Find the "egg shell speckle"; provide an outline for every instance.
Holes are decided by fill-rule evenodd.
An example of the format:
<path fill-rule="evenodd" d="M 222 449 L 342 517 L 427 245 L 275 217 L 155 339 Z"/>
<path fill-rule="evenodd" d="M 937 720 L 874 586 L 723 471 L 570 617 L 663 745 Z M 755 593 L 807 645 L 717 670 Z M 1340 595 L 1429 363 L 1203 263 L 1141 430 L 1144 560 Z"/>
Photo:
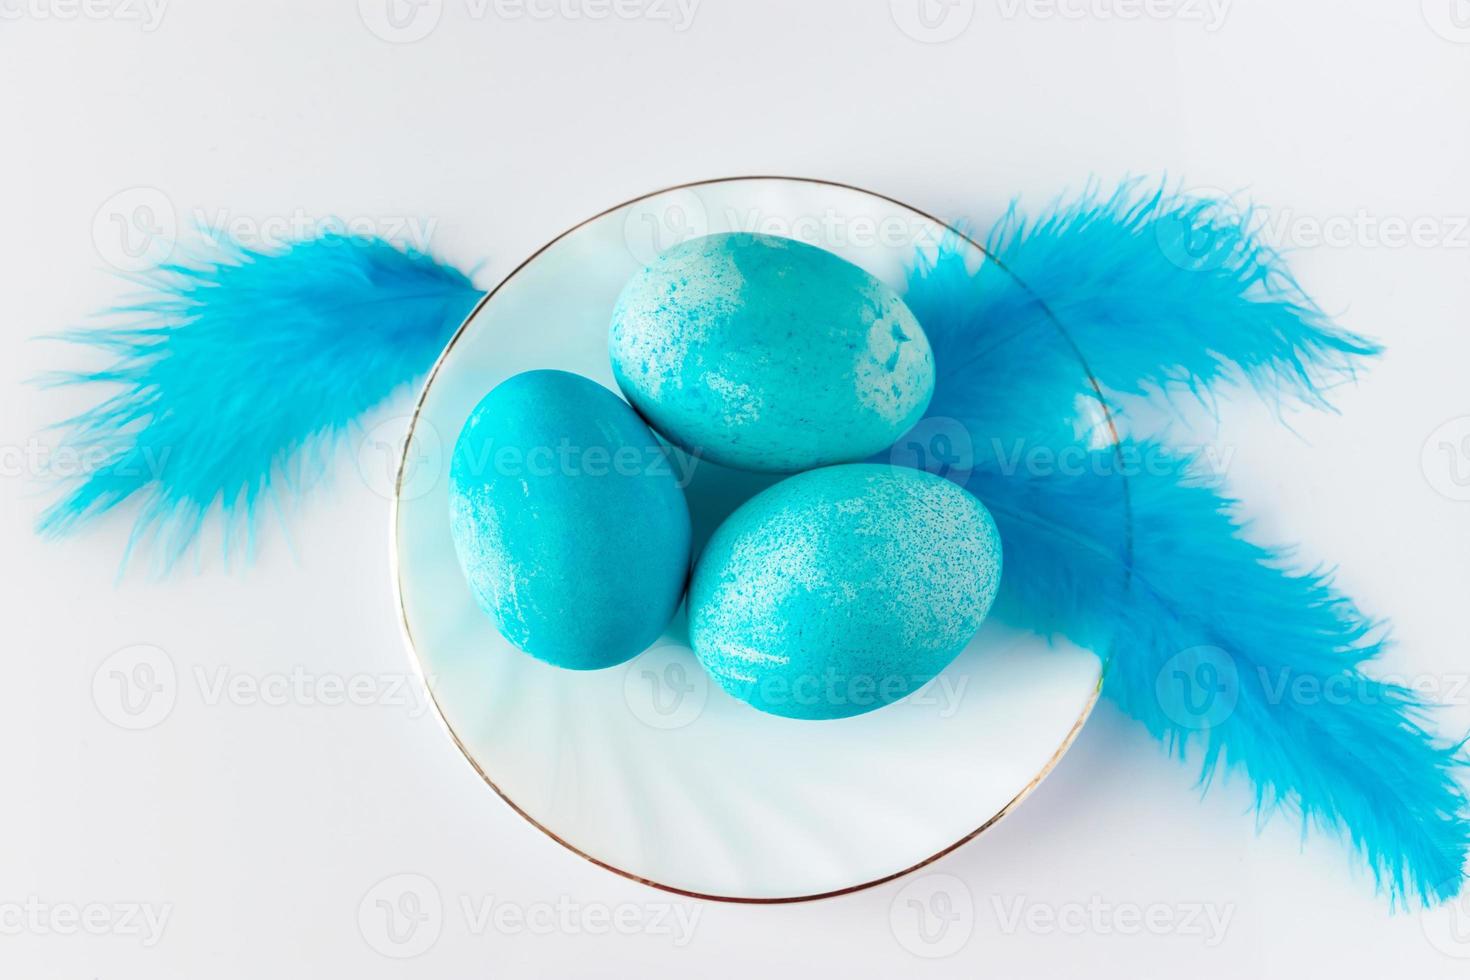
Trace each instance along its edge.
<path fill-rule="evenodd" d="M 727 692 L 761 710 L 792 718 L 827 719 L 861 714 L 909 694 L 943 670 L 974 636 L 996 597 L 1002 566 L 1001 543 L 993 520 L 980 501 L 955 484 L 926 472 L 876 464 L 855 464 L 818 469 L 786 479 L 746 502 L 719 527 L 697 562 L 689 591 L 690 639 L 699 660 Z"/>
<path fill-rule="evenodd" d="M 627 404 L 596 382 L 567 372 L 545 370 L 520 373 L 497 386 L 476 406 L 457 439 L 450 469 L 450 522 L 456 553 L 479 606 L 493 618 L 501 634 L 518 648 L 554 665 L 575 669 L 597 669 L 623 662 L 648 647 L 668 624 L 682 598 L 690 557 L 690 519 L 685 498 L 658 439 Z"/>
<path fill-rule="evenodd" d="M 610 354 L 617 382 L 634 407 L 664 436 L 688 451 L 728 466 L 750 470 L 784 472 L 865 459 L 887 448 L 921 417 L 934 391 L 934 361 L 922 327 L 895 291 L 854 264 L 820 248 L 789 239 L 745 232 L 703 236 L 670 248 L 632 278 L 620 296 L 610 328 Z"/>

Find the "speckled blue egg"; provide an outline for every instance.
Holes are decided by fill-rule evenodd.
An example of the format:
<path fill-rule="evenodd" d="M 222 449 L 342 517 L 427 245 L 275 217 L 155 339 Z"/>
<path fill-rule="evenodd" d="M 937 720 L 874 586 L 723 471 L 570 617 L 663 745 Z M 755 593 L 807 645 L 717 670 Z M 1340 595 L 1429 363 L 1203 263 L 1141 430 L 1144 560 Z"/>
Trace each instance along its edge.
<path fill-rule="evenodd" d="M 757 234 L 729 233 L 696 238 L 666 251 L 625 285 L 610 327 L 610 353 L 615 376 L 626 397 L 659 432 L 691 453 L 739 469 L 784 472 L 865 459 L 889 447 L 924 414 L 935 384 L 931 347 L 920 325 L 897 293 L 862 269 L 822 249 L 793 240 Z"/>
<path fill-rule="evenodd" d="M 1003 555 L 995 524 L 985 507 L 962 487 L 926 472 L 877 464 L 855 464 L 818 469 L 783 480 L 742 505 L 716 531 L 696 565 L 688 596 L 691 643 L 701 663 L 727 692 L 763 711 L 797 719 L 831 719 L 861 714 L 904 697 L 941 672 L 972 639 L 997 595 Z"/>
<path fill-rule="evenodd" d="M 475 407 L 456 441 L 450 469 L 450 519 L 455 551 L 476 600 L 510 643 L 541 660 L 570 669 L 598 669 L 621 663 L 645 649 L 660 635 L 681 602 L 690 560 L 690 520 L 685 498 L 659 440 L 629 406 L 609 390 L 581 376 L 551 369 L 520 373 L 497 386 Z"/>

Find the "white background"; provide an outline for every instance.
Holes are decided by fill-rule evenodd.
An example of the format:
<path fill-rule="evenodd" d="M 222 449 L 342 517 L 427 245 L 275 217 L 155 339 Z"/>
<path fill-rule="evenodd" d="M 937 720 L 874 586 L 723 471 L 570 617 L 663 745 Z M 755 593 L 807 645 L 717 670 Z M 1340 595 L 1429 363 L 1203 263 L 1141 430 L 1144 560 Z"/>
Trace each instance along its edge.
<path fill-rule="evenodd" d="M 1154 0 L 934 0 L 928 29 L 904 0 L 703 0 L 693 8 L 628 1 L 616 8 L 432 0 L 395 31 L 380 0 L 152 0 L 0 0 L 0 270 L 0 545 L 6 674 L 0 686 L 0 973 L 37 978 L 694 976 L 1462 977 L 1470 963 L 1470 905 L 1462 904 L 1457 943 L 1449 913 L 1393 915 L 1335 841 L 1301 840 L 1290 818 L 1256 830 L 1243 784 L 1218 786 L 1201 802 L 1191 774 L 1105 704 L 1049 780 L 1015 815 L 919 877 L 818 904 L 761 908 L 682 902 L 603 872 L 542 838 L 482 785 L 420 704 L 398 705 L 390 682 L 407 671 L 389 592 L 385 482 L 343 454 L 334 485 L 268 533 L 254 567 L 115 581 L 125 520 L 57 545 L 38 542 L 30 526 L 46 495 L 35 479 L 36 433 L 85 399 L 24 386 L 63 354 L 28 337 L 74 323 L 118 294 L 111 273 L 145 229 L 229 220 L 246 238 L 333 214 L 365 220 L 392 234 L 399 218 L 433 220 L 432 245 L 491 284 L 549 237 L 604 207 L 659 186 L 725 174 L 784 173 L 848 181 L 982 227 L 1014 192 L 1034 206 L 1090 177 L 1166 173 L 1192 186 L 1249 190 L 1321 303 L 1391 349 L 1327 414 L 1293 413 L 1289 432 L 1261 407 L 1235 400 L 1193 433 L 1231 451 L 1229 477 L 1267 541 L 1300 541 L 1305 559 L 1327 559 L 1368 611 L 1394 619 L 1397 642 L 1383 669 L 1420 680 L 1450 704 L 1435 720 L 1447 737 L 1470 730 L 1467 496 L 1470 215 L 1470 12 L 1461 0 L 1389 3 Z M 159 648 L 175 672 L 165 715 L 143 731 L 125 731 L 93 675 L 138 643 Z M 266 682 L 293 673 L 379 682 L 373 705 L 213 694 L 217 681 Z M 377 901 L 409 891 L 443 906 L 408 947 L 383 934 Z M 938 889 L 956 901 L 944 941 L 926 945 L 912 912 Z M 509 915 L 548 904 L 554 929 L 516 930 Z M 69 912 L 92 905 L 102 935 L 66 934 Z M 129 904 L 168 916 L 160 937 L 124 915 Z M 635 934 L 593 935 L 604 913 Z M 677 915 L 699 917 L 682 945 Z M 512 910 L 482 922 L 486 902 Z"/>

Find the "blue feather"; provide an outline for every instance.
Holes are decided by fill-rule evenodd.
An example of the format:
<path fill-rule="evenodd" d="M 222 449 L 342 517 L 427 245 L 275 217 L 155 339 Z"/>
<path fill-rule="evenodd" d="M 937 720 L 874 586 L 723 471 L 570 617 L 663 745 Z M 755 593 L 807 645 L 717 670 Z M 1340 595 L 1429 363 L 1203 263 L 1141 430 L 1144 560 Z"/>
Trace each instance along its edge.
<path fill-rule="evenodd" d="M 1038 221 L 1027 221 L 1014 203 L 987 236 L 986 249 L 994 258 L 979 267 L 971 290 L 923 290 L 924 268 L 909 303 L 960 306 L 940 311 L 939 328 L 981 317 L 1005 324 L 1005 329 L 972 336 L 947 370 L 961 378 L 978 359 L 1006 359 L 1010 386 L 1066 411 L 1079 393 L 1098 400 L 1112 393 L 1146 395 L 1184 390 L 1200 395 L 1223 382 L 1244 382 L 1271 399 L 1283 393 L 1323 407 L 1323 390 L 1352 376 L 1356 360 L 1381 352 L 1377 344 L 1337 327 L 1302 290 L 1279 253 L 1260 239 L 1251 208 L 1236 209 L 1227 201 L 1145 189 L 1139 181 L 1126 181 L 1105 198 L 1091 187 L 1072 201 L 1059 200 Z M 960 276 L 964 258 L 953 247 L 940 251 L 943 277 Z M 1081 354 L 1096 383 L 1096 391 L 1076 375 Z"/>
<path fill-rule="evenodd" d="M 1377 345 L 1339 329 L 1302 293 L 1277 254 L 1256 240 L 1248 219 L 1221 202 L 1142 193 L 1130 182 L 1105 200 L 1090 192 L 1030 225 L 1012 208 L 988 240 L 993 259 L 971 272 L 953 247 L 914 271 L 906 299 L 924 326 L 935 352 L 938 381 L 927 424 L 948 426 L 946 446 L 966 444 L 956 475 L 993 510 L 1008 562 L 995 615 L 1048 635 L 1062 635 L 1111 658 L 1104 692 L 1179 755 L 1198 745 L 1205 784 L 1219 771 L 1238 769 L 1252 779 L 1261 816 L 1290 806 L 1310 825 L 1343 833 L 1360 850 L 1390 899 L 1443 900 L 1460 892 L 1470 835 L 1470 805 L 1455 775 L 1466 763 L 1462 745 L 1438 745 L 1427 729 L 1426 706 L 1411 690 L 1374 680 L 1364 669 L 1384 645 L 1379 630 L 1321 574 L 1292 572 L 1281 553 L 1248 542 L 1228 500 L 1184 456 L 1156 443 L 1118 440 L 1116 393 L 1159 396 L 1183 389 L 1204 397 L 1223 384 L 1243 381 L 1267 398 L 1287 396 L 1322 405 L 1324 387 L 1352 375 L 1355 360 L 1378 352 Z"/>
<path fill-rule="evenodd" d="M 42 380 L 48 384 L 101 384 L 113 389 L 96 405 L 61 424 L 66 445 L 95 464 L 69 482 L 62 497 L 40 515 L 39 530 L 48 535 L 65 533 L 136 497 L 139 506 L 128 550 L 145 539 L 157 545 L 163 564 L 170 565 L 193 543 L 209 513 L 219 510 L 227 554 L 242 531 L 249 542 L 258 510 L 277 484 L 300 490 L 320 474 L 339 437 L 356 419 L 426 371 L 481 295 L 466 275 L 414 250 L 403 250 L 379 239 L 328 234 L 266 252 L 224 242 L 184 261 L 167 264 L 141 277 L 144 294 L 114 309 L 104 325 L 65 332 L 60 339 L 98 349 L 110 359 L 103 368 L 53 373 Z"/>
<path fill-rule="evenodd" d="M 1470 842 L 1470 806 L 1454 774 L 1467 763 L 1460 746 L 1439 746 L 1425 728 L 1427 706 L 1411 689 L 1373 679 L 1363 667 L 1383 649 L 1382 633 L 1320 574 L 1288 572 L 1282 555 L 1246 541 L 1229 501 L 1192 470 L 1190 460 L 1154 443 L 1123 444 L 1123 457 L 1148 461 L 1130 473 L 1125 503 L 1113 449 L 1093 451 L 1074 470 L 1035 476 L 986 463 L 976 468 L 968 484 L 994 514 L 1005 548 L 1006 572 L 995 611 L 999 618 L 1112 655 L 1103 692 L 1182 758 L 1191 745 L 1200 747 L 1202 779 L 1207 783 L 1218 770 L 1240 769 L 1251 779 L 1262 816 L 1286 805 L 1318 829 L 1342 832 L 1365 856 L 1379 884 L 1395 901 L 1411 894 L 1428 903 L 1457 895 Z"/>

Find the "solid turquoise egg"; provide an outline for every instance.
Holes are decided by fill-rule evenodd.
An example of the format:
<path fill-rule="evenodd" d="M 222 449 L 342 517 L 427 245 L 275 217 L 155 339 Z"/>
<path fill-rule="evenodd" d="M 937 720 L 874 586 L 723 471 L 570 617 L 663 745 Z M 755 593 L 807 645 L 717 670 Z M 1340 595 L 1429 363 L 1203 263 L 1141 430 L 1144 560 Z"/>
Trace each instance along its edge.
<path fill-rule="evenodd" d="M 691 643 L 702 664 L 727 692 L 763 711 L 792 718 L 831 719 L 864 713 L 904 697 L 937 675 L 973 638 L 996 596 L 1002 565 L 1001 543 L 993 520 L 981 502 L 956 484 L 922 471 L 877 464 L 855 464 L 818 469 L 785 479 L 742 505 L 716 531 L 696 565 L 688 596 Z"/>
<path fill-rule="evenodd" d="M 702 236 L 669 249 L 632 278 L 619 297 L 610 328 L 610 353 L 615 376 L 626 397 L 660 433 L 692 454 L 740 469 L 784 472 L 865 459 L 889 447 L 922 416 L 934 389 L 934 365 L 929 343 L 919 323 L 895 291 L 860 268 L 822 249 L 789 239 L 748 233 Z"/>
<path fill-rule="evenodd" d="M 584 377 L 560 371 L 540 370 L 519 374 L 498 385 L 475 407 L 456 441 L 450 469 L 450 519 L 455 551 L 476 600 L 509 642 L 541 660 L 570 669 L 597 669 L 621 663 L 648 647 L 669 623 L 682 597 L 690 559 L 690 520 L 683 491 L 657 437 L 627 404 L 609 390 Z"/>

